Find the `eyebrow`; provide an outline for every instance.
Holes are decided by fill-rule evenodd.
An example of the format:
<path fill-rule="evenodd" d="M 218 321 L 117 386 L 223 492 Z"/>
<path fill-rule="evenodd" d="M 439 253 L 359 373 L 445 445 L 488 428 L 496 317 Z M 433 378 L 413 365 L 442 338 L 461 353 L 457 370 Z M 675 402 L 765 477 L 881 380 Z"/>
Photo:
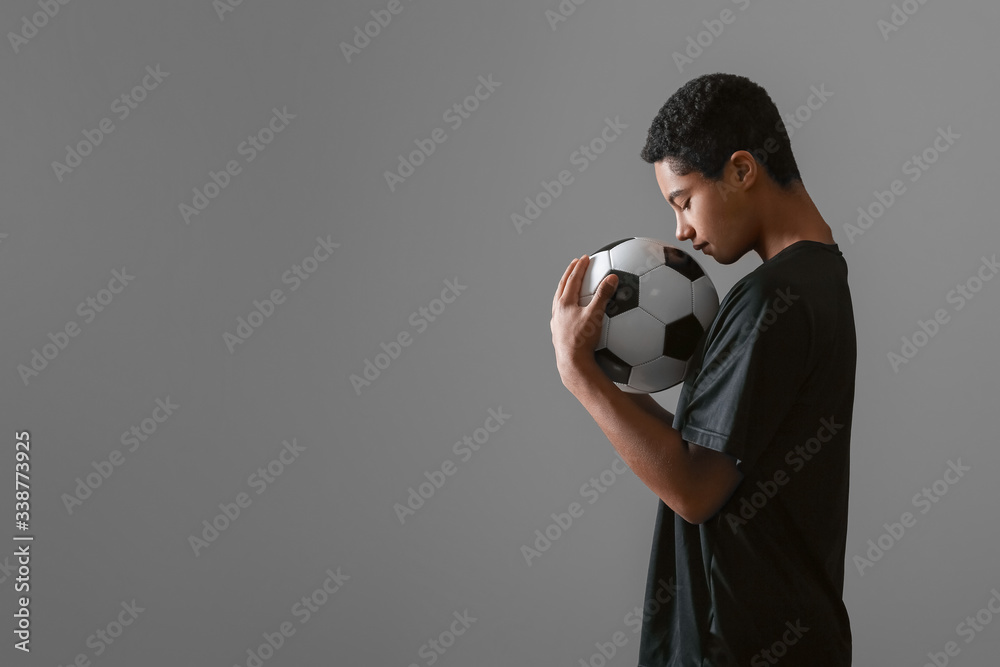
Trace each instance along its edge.
<path fill-rule="evenodd" d="M 689 192 L 687 188 L 679 188 L 681 189 L 676 189 L 670 192 L 668 199 L 669 203 L 674 204 L 675 197 Z"/>

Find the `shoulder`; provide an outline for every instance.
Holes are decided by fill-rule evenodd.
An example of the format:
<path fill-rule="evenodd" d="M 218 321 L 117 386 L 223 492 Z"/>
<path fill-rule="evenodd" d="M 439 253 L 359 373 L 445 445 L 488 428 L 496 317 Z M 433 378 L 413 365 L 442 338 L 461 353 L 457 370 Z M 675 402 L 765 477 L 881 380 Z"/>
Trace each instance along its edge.
<path fill-rule="evenodd" d="M 768 313 L 785 313 L 797 306 L 805 305 L 808 310 L 808 299 L 803 300 L 803 294 L 808 291 L 807 286 L 795 275 L 771 270 L 769 266 L 767 271 L 754 271 L 740 279 L 727 294 L 720 304 L 720 319 L 757 321 L 771 317 Z"/>
<path fill-rule="evenodd" d="M 815 317 L 812 292 L 799 275 L 775 269 L 774 265 L 763 265 L 738 281 L 721 302 L 719 311 L 709 330 L 709 341 L 716 347 L 740 348 L 755 341 L 760 345 L 774 339 L 776 345 L 785 345 L 789 339 L 808 340 L 814 333 Z"/>
<path fill-rule="evenodd" d="M 760 265 L 737 282 L 723 300 L 726 305 L 742 311 L 760 312 L 769 308 L 783 309 L 794 305 L 803 306 L 802 310 L 809 310 L 821 306 L 828 301 L 828 296 L 834 291 L 847 288 L 847 266 L 842 253 L 836 245 L 821 244 L 809 241 L 794 244 Z"/>

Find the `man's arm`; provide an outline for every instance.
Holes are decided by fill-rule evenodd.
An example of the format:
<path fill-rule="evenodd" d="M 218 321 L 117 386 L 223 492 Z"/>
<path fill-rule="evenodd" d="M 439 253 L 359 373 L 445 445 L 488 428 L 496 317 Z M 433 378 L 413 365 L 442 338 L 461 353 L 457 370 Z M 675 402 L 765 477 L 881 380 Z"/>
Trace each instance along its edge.
<path fill-rule="evenodd" d="M 640 407 L 648 413 L 666 422 L 671 426 L 675 415 L 664 408 L 648 394 L 636 394 L 621 392 L 624 394 Z"/>
<path fill-rule="evenodd" d="M 692 524 L 702 523 L 716 514 L 743 478 L 731 456 L 685 442 L 669 421 L 646 411 L 654 409 L 650 401 L 633 401 L 602 372 L 593 355 L 601 333 L 601 323 L 607 303 L 617 286 L 618 277 L 614 274 L 604 276 L 588 306 L 579 306 L 581 283 L 590 256 L 585 255 L 567 265 L 553 298 L 551 327 L 557 367 L 564 385 L 577 397 L 599 425 L 631 470 L 677 514 Z"/>
<path fill-rule="evenodd" d="M 742 478 L 731 456 L 684 441 L 679 431 L 672 427 L 673 415 L 648 395 L 636 395 L 623 392 L 594 364 L 578 364 L 563 382 L 593 417 L 630 469 L 676 513 L 691 524 L 700 524 L 714 516 L 733 493 Z"/>

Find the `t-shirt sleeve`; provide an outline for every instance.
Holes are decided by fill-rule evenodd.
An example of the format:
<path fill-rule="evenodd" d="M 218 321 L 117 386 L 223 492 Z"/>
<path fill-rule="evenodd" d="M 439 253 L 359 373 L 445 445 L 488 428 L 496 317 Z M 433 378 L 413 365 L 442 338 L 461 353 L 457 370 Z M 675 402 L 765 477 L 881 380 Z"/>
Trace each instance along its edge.
<path fill-rule="evenodd" d="M 798 395 L 808 372 L 812 330 L 808 308 L 802 299 L 789 288 L 774 289 L 752 281 L 738 284 L 725 300 L 704 341 L 704 356 L 699 369 L 688 381 L 691 386 L 685 388 L 688 398 L 682 414 L 678 414 L 674 425 L 684 440 L 736 457 L 738 469 L 745 474 L 751 469 L 788 414 Z"/>

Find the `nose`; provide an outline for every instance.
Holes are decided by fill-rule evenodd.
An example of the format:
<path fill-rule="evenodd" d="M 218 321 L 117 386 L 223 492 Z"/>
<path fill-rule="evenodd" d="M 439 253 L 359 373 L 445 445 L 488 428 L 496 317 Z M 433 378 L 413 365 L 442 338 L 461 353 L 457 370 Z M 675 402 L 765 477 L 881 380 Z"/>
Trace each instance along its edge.
<path fill-rule="evenodd" d="M 694 229 L 689 225 L 684 223 L 679 216 L 677 217 L 676 237 L 680 242 L 694 238 Z"/>

